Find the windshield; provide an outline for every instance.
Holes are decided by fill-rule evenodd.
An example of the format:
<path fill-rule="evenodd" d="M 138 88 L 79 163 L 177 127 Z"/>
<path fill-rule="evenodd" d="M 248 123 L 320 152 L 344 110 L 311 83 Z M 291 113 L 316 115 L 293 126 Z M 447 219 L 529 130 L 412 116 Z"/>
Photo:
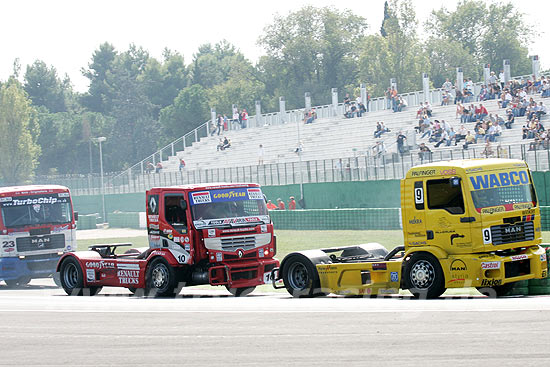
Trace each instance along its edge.
<path fill-rule="evenodd" d="M 11 200 L 1 203 L 1 207 L 3 223 L 5 227 L 21 227 L 29 225 L 58 224 L 70 223 L 72 220 L 72 213 L 70 200 L 68 192 L 58 194 L 48 194 L 19 196 L 10 198 Z"/>
<path fill-rule="evenodd" d="M 190 193 L 191 212 L 193 218 L 193 222 L 196 228 L 219 227 L 229 227 L 243 225 L 260 224 L 268 224 L 270 221 L 262 192 L 259 188 L 236 188 L 232 189 L 228 189 L 208 190 Z"/>
<path fill-rule="evenodd" d="M 491 207 L 491 213 L 494 212 L 527 209 L 536 206 L 536 196 L 533 186 L 530 182 L 527 171 L 513 172 L 486 175 L 470 177 L 473 189 L 471 194 L 475 206 L 478 212 L 487 212 L 487 210 L 481 211 L 482 208 L 487 208 Z"/>

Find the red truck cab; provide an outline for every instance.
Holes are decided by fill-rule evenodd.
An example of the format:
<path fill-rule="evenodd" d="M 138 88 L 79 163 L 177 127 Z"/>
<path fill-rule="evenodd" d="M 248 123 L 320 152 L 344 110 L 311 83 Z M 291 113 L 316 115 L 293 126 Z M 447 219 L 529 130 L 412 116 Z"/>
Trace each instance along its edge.
<path fill-rule="evenodd" d="M 172 296 L 178 293 L 181 287 L 205 284 L 226 286 L 229 291 L 236 295 L 247 295 L 258 285 L 270 283 L 272 270 L 280 264 L 274 257 L 276 252 L 276 241 L 263 194 L 259 185 L 247 183 L 239 184 L 222 183 L 153 188 L 146 193 L 146 208 L 149 249 L 132 249 L 123 254 L 116 254 L 117 245 L 96 245 L 91 247 L 91 251 L 78 252 L 68 255 L 60 260 L 58 268 L 61 273 L 62 284 L 68 294 L 85 294 L 85 288 L 93 295 L 104 285 L 126 287 L 133 291 L 144 289 L 160 296 Z"/>

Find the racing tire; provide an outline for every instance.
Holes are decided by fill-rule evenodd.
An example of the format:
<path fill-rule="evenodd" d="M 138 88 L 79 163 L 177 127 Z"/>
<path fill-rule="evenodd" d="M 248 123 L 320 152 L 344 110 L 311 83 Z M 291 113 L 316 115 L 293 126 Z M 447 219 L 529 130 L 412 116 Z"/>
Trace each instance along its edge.
<path fill-rule="evenodd" d="M 95 296 L 102 288 L 101 286 L 97 287 L 83 287 L 84 282 L 83 273 L 80 265 L 77 260 L 71 257 L 67 257 L 62 263 L 60 269 L 60 276 L 61 286 L 69 296 Z"/>
<path fill-rule="evenodd" d="M 231 288 L 227 286 L 226 287 L 226 288 L 233 296 L 238 297 L 244 297 L 248 295 L 254 291 L 256 287 L 255 286 L 249 287 L 235 288 Z"/>
<path fill-rule="evenodd" d="M 503 285 L 490 287 L 478 287 L 477 289 L 481 294 L 486 296 L 490 298 L 504 297 L 505 296 L 510 295 L 511 292 L 514 286 L 514 283 L 508 283 Z"/>
<path fill-rule="evenodd" d="M 17 288 L 26 286 L 31 280 L 31 278 L 26 276 L 25 276 L 15 279 L 5 280 L 6 285 L 11 288 Z"/>
<path fill-rule="evenodd" d="M 167 261 L 161 257 L 154 258 L 148 267 L 146 274 L 146 287 L 148 295 L 155 297 L 175 297 L 181 289 L 178 284 L 176 273 L 173 267 L 169 265 Z"/>
<path fill-rule="evenodd" d="M 58 272 L 56 272 L 52 274 L 52 278 L 55 284 L 58 288 L 61 288 L 62 286 L 61 282 L 60 273 Z"/>
<path fill-rule="evenodd" d="M 293 256 L 286 260 L 282 269 L 282 276 L 284 284 L 289 294 L 297 298 L 306 298 L 327 295 L 323 292 L 321 290 L 319 277 L 315 265 L 310 260 L 302 256 Z"/>
<path fill-rule="evenodd" d="M 415 298 L 426 299 L 432 299 L 437 298 L 446 291 L 445 286 L 444 274 L 438 260 L 433 255 L 425 253 L 414 253 L 405 264 L 403 273 L 405 288 L 411 292 Z"/>

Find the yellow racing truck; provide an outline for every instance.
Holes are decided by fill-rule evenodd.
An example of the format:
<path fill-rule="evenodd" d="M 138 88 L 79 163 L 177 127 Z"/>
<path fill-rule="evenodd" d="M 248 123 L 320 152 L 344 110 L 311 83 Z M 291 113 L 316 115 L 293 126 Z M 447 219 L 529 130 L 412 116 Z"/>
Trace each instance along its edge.
<path fill-rule="evenodd" d="M 470 159 L 438 162 L 412 167 L 401 181 L 401 213 L 404 243 L 390 251 L 376 242 L 352 246 L 293 252 L 284 258 L 279 269 L 273 270 L 274 287 L 280 288 L 280 279 L 290 294 L 296 297 L 310 297 L 331 293 L 343 295 L 374 295 L 398 293 L 400 289 L 407 289 L 417 298 L 437 298 L 448 288 L 476 287 L 482 293 L 492 296 L 502 296 L 507 294 L 515 282 L 535 278 L 547 278 L 547 257 L 541 244 L 541 219 L 535 190 L 530 172 L 525 162 L 511 159 Z"/>

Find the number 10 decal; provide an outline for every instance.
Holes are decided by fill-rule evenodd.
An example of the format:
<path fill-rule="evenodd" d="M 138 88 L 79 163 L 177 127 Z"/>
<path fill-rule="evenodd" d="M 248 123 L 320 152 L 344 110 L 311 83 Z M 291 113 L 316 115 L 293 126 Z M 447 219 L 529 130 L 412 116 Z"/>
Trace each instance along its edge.
<path fill-rule="evenodd" d="M 483 242 L 485 244 L 492 244 L 492 239 L 491 232 L 490 228 L 486 228 L 482 230 Z"/>

